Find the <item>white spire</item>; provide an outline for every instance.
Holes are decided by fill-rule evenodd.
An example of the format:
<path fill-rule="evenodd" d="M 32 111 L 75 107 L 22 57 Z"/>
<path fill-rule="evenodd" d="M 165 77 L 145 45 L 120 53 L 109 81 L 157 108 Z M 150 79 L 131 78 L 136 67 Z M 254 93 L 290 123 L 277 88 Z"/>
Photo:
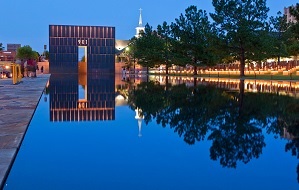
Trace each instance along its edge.
<path fill-rule="evenodd" d="M 135 37 L 138 38 L 140 37 L 142 32 L 144 32 L 145 27 L 142 26 L 142 10 L 140 7 L 139 12 L 140 10 L 139 24 L 136 28 L 136 32 Z"/>
<path fill-rule="evenodd" d="M 142 132 L 141 134 L 142 128 L 142 121 L 144 118 L 143 113 L 142 115 L 142 110 L 138 108 L 136 108 L 135 110 L 136 116 L 135 114 L 135 118 L 138 122 L 138 133 L 139 131 L 138 136 L 141 137 L 142 137 Z"/>
<path fill-rule="evenodd" d="M 139 23 L 139 27 L 142 27 L 142 9 L 140 7 L 139 11 L 140 11 Z"/>

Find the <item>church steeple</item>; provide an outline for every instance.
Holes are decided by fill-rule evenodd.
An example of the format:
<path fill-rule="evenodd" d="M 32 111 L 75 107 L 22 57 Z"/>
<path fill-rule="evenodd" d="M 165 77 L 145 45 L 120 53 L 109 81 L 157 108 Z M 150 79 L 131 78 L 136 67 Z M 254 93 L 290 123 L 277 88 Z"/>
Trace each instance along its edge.
<path fill-rule="evenodd" d="M 142 137 L 142 132 L 141 134 L 142 128 L 142 121 L 144 118 L 143 113 L 142 115 L 142 110 L 137 107 L 135 110 L 135 115 L 136 113 L 135 118 L 138 122 L 138 136 L 141 137 Z"/>
<path fill-rule="evenodd" d="M 139 22 L 138 26 L 136 28 L 136 33 L 135 37 L 137 38 L 140 37 L 142 31 L 143 32 L 144 32 L 144 28 L 146 28 L 142 26 L 142 10 L 140 7 L 139 12 L 140 10 Z"/>
<path fill-rule="evenodd" d="M 140 11 L 139 23 L 139 27 L 142 27 L 142 9 L 140 7 L 139 11 Z"/>

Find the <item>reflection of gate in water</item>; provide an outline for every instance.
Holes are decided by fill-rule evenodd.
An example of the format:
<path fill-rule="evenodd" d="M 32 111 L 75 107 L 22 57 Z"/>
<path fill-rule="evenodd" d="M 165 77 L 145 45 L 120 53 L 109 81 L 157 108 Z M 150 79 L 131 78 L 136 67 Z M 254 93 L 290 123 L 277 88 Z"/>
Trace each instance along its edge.
<path fill-rule="evenodd" d="M 115 120 L 115 74 L 97 75 L 93 74 L 85 75 L 81 75 L 73 74 L 71 75 L 51 75 L 49 88 L 50 94 L 50 121 L 84 121 L 107 120 Z M 80 95 L 80 89 L 77 87 L 84 86 L 83 95 Z"/>

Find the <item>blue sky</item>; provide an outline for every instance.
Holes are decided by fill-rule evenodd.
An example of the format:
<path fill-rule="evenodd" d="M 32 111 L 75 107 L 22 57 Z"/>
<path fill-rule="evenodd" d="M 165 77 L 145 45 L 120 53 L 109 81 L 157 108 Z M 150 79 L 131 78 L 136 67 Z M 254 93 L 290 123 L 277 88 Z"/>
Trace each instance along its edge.
<path fill-rule="evenodd" d="M 41 1 L 37 0 L 1 0 L 0 4 L 1 8 L 0 41 L 6 49 L 7 43 L 15 43 L 23 45 L 30 45 L 35 51 L 42 52 L 44 44 L 48 46 L 48 29 L 50 24 L 81 25 L 110 26 L 116 27 L 116 39 L 129 39 L 135 35 L 135 28 L 138 24 L 139 14 L 139 8 L 143 8 L 142 15 L 144 24 L 148 23 L 155 28 L 158 24 L 162 24 L 164 20 L 169 23 L 173 22 L 175 18 L 178 18 L 180 14 L 184 12 L 187 7 L 191 5 L 196 5 L 199 9 L 203 9 L 210 13 L 214 11 L 211 0 L 186 0 L 177 2 L 172 0 L 152 0 L 148 1 L 126 0 L 121 1 L 117 0 L 108 0 L 104 1 L 96 0 L 45 0 Z M 279 11 L 283 12 L 283 8 L 298 3 L 298 0 L 268 0 L 267 5 L 270 9 L 269 15 L 275 15 Z"/>

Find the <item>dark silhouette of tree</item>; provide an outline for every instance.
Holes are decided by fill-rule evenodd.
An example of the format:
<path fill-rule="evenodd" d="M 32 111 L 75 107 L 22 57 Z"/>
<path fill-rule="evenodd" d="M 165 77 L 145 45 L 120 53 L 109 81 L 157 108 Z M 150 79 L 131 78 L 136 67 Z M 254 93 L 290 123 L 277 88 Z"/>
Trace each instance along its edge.
<path fill-rule="evenodd" d="M 136 43 L 137 38 L 136 37 L 132 37 L 134 38 L 131 38 L 127 48 L 125 49 L 124 54 L 126 58 L 125 61 L 126 67 L 132 67 L 132 65 L 135 71 L 135 65 L 137 61 L 136 54 L 137 50 Z"/>
<path fill-rule="evenodd" d="M 131 109 L 135 110 L 137 108 L 141 109 L 144 117 L 144 122 L 145 120 L 146 124 L 152 120 L 152 118 L 155 118 L 157 114 L 158 113 L 164 108 L 167 101 L 166 102 L 164 87 L 152 81 L 147 83 L 144 82 L 138 85 L 136 89 L 130 91 L 129 93 L 129 97 L 128 102 L 131 108 Z"/>
<path fill-rule="evenodd" d="M 288 134 L 283 134 L 283 136 L 287 136 L 289 139 L 285 147 L 286 152 L 290 151 L 292 155 L 292 156 L 296 156 L 299 160 L 299 106 L 298 101 L 290 98 L 286 100 L 288 101 L 284 101 L 283 111 L 279 118 L 281 122 L 279 122 L 283 125 L 284 131 Z M 299 165 L 298 163 L 297 170 L 297 178 L 299 184 Z"/>
<path fill-rule="evenodd" d="M 280 63 L 280 58 L 283 57 L 287 57 L 288 55 L 287 46 L 287 42 L 290 37 L 291 34 L 288 29 L 289 28 L 289 24 L 288 24 L 286 19 L 287 19 L 285 15 L 281 15 L 281 12 L 278 12 L 278 15 L 275 17 L 270 17 L 271 30 L 269 34 L 270 38 L 269 39 L 270 43 L 266 43 L 266 44 L 269 48 L 269 54 L 266 58 L 277 58 L 278 62 L 277 65 L 281 64 Z"/>
<path fill-rule="evenodd" d="M 189 6 L 185 11 L 185 15 L 181 14 L 179 18 L 175 19 L 175 22 L 171 24 L 171 28 L 175 38 L 181 46 L 178 47 L 180 53 L 185 56 L 189 59 L 185 64 L 191 64 L 194 68 L 194 74 L 197 75 L 197 67 L 200 66 L 212 65 L 216 64 L 215 54 L 212 53 L 212 39 L 214 34 L 213 28 L 208 18 L 206 11 L 202 10 L 198 10 L 196 6 Z"/>
<path fill-rule="evenodd" d="M 289 29 L 292 35 L 292 36 L 290 39 L 289 37 L 288 48 L 289 53 L 297 58 L 297 57 L 299 53 L 299 19 L 299 4 L 298 2 L 295 6 L 290 8 L 290 14 L 294 16 L 296 18 L 297 22 L 295 23 L 291 23 L 291 25 Z"/>
<path fill-rule="evenodd" d="M 151 26 L 147 23 L 145 26 L 145 29 L 143 33 L 141 33 L 141 37 L 135 39 L 134 45 L 135 47 L 135 56 L 138 60 L 138 64 L 139 64 L 144 67 L 151 68 L 158 66 L 162 64 L 165 64 L 165 60 L 163 57 L 163 53 L 162 53 L 165 49 L 165 44 L 158 34 L 157 31 L 153 30 Z"/>
<path fill-rule="evenodd" d="M 285 129 L 294 136 L 299 136 L 299 108 L 298 100 L 291 97 L 265 93 L 253 93 L 245 92 L 245 85 L 244 80 L 240 80 L 240 91 L 233 91 L 217 88 L 212 85 L 201 85 L 189 87 L 184 84 L 166 87 L 156 82 L 142 83 L 134 90 L 132 90 L 129 96 L 129 103 L 134 111 L 137 107 L 141 109 L 147 123 L 153 119 L 164 127 L 170 127 L 187 143 L 191 145 L 196 143 L 205 139 L 212 141 L 210 149 L 210 157 L 214 160 L 218 160 L 223 167 L 229 167 L 236 168 L 239 162 L 247 163 L 251 160 L 259 157 L 265 145 L 263 130 L 276 136 L 282 136 Z M 294 139 L 286 145 L 286 150 L 291 151 L 294 155 L 298 155 L 299 151 L 299 143 Z"/>
<path fill-rule="evenodd" d="M 211 134 L 207 139 L 212 140 L 212 145 L 210 149 L 210 153 L 211 159 L 215 160 L 219 159 L 222 166 L 227 167 L 231 167 L 235 168 L 237 166 L 237 162 L 240 161 L 247 163 L 253 158 L 258 158 L 261 153 L 263 148 L 265 145 L 264 141 L 264 137 L 262 133 L 261 123 L 257 120 L 254 121 L 253 119 L 255 115 L 250 114 L 255 111 L 256 107 L 251 104 L 245 104 L 244 85 L 244 80 L 240 80 L 240 90 L 239 94 L 235 93 L 230 95 L 226 102 L 225 107 L 221 107 L 217 119 L 213 120 L 212 124 L 214 127 Z"/>
<path fill-rule="evenodd" d="M 292 155 L 292 156 L 296 156 L 299 160 L 299 139 L 298 137 L 288 142 L 285 147 L 286 152 L 290 151 Z M 299 163 L 297 166 L 297 180 L 299 184 Z M 298 126 L 297 127 L 298 129 Z"/>
<path fill-rule="evenodd" d="M 163 24 L 157 26 L 157 32 L 163 45 L 160 54 L 161 52 L 161 59 L 160 63 L 166 67 L 166 74 L 168 74 L 168 68 L 172 66 L 174 64 L 180 64 L 181 62 L 180 63 L 181 58 L 175 53 L 177 48 L 175 39 L 174 39 L 170 26 L 166 23 L 168 22 L 163 22 Z"/>
<path fill-rule="evenodd" d="M 3 51 L 4 49 L 3 45 L 4 44 L 0 43 L 0 51 Z"/>
<path fill-rule="evenodd" d="M 245 66 L 245 61 L 256 52 L 261 47 L 263 47 L 263 36 L 268 34 L 268 30 L 267 15 L 269 9 L 266 5 L 266 0 L 250 0 L 246 1 L 224 0 L 213 0 L 212 3 L 215 9 L 215 13 L 210 14 L 215 23 L 217 27 L 222 46 L 219 46 L 219 49 L 229 53 L 228 55 L 236 60 L 240 61 L 240 77 L 244 76 Z"/>
<path fill-rule="evenodd" d="M 218 106 L 224 102 L 218 98 L 222 92 L 213 87 L 199 86 L 194 89 L 193 88 L 189 88 L 184 84 L 171 87 L 168 91 L 163 91 L 165 87 L 153 82 L 148 83 L 141 83 L 129 98 L 129 102 L 132 109 L 138 108 L 142 109 L 145 122 L 148 123 L 152 118 L 156 118 L 158 124 L 161 124 L 164 128 L 168 125 L 181 136 L 183 136 L 185 141 L 189 144 L 193 144 L 197 141 L 203 140 L 209 129 L 209 122 L 212 118 L 217 116 L 217 112 Z"/>
<path fill-rule="evenodd" d="M 236 126 L 236 122 L 231 124 L 227 123 L 223 125 L 216 130 L 210 135 L 208 139 L 213 141 L 212 145 L 210 149 L 210 153 L 211 159 L 215 160 L 219 159 L 222 166 L 227 167 L 231 167 L 235 168 L 237 166 L 237 162 L 240 161 L 247 163 L 253 158 L 258 158 L 262 151 L 263 147 L 265 147 L 264 138 L 263 134 L 261 129 L 252 125 L 248 125 L 246 126 L 242 125 Z"/>
<path fill-rule="evenodd" d="M 221 98 L 221 92 L 212 86 L 198 86 L 193 89 L 192 88 L 188 88 L 184 85 L 179 85 L 172 88 L 171 93 L 169 97 L 170 106 L 168 108 L 166 115 L 170 115 L 168 121 L 170 128 L 173 128 L 179 135 L 184 137 L 184 141 L 189 144 L 193 144 L 197 141 L 203 140 L 210 129 L 210 123 L 217 115 L 217 111 L 223 102 Z M 164 115 L 162 114 L 161 119 Z M 159 120 L 156 121 L 159 123 Z"/>

